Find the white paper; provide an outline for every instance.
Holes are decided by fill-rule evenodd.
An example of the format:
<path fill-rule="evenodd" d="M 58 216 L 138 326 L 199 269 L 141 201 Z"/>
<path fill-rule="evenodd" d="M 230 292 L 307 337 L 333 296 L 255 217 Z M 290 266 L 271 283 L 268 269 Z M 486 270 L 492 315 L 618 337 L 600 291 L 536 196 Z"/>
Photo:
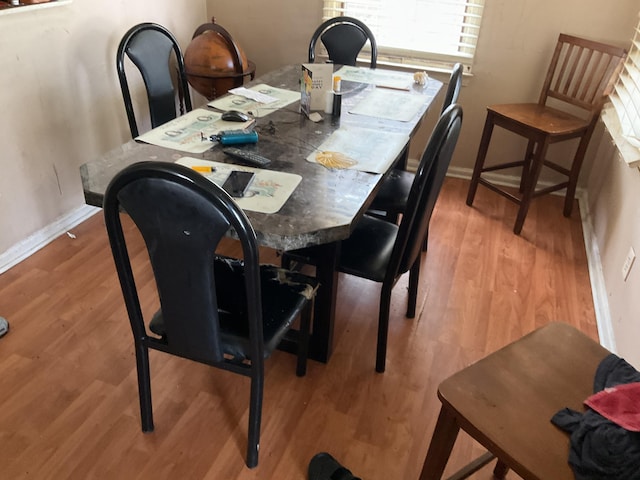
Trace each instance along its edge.
<path fill-rule="evenodd" d="M 343 80 L 351 81 L 355 82 L 372 84 L 383 87 L 409 91 L 414 83 L 413 78 L 413 74 L 405 72 L 397 72 L 366 68 L 349 66 L 344 66 L 335 74 Z"/>
<path fill-rule="evenodd" d="M 260 103 L 269 104 L 278 100 L 275 97 L 258 92 L 259 91 L 250 90 L 244 87 L 238 87 L 227 91 L 232 94 L 243 96 L 252 100 L 256 101 Z"/>
<path fill-rule="evenodd" d="M 276 101 L 268 104 L 249 99 L 243 96 L 230 94 L 214 100 L 207 105 L 222 111 L 237 110 L 247 113 L 257 118 L 263 117 L 277 110 L 300 100 L 300 92 L 282 89 L 263 84 L 259 84 L 249 89 L 270 97 L 276 98 Z"/>

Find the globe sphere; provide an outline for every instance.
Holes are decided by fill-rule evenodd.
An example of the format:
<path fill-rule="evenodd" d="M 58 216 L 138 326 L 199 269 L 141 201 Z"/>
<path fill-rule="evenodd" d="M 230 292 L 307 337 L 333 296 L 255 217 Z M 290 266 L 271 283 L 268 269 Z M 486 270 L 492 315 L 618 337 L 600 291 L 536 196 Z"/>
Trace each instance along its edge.
<path fill-rule="evenodd" d="M 184 59 L 188 82 L 196 91 L 210 100 L 224 94 L 236 85 L 237 78 L 248 74 L 249 63 L 243 49 L 236 44 L 239 51 L 242 64 L 242 73 L 235 72 L 234 57 L 227 42 L 217 31 L 207 30 L 193 38 L 184 55 Z"/>

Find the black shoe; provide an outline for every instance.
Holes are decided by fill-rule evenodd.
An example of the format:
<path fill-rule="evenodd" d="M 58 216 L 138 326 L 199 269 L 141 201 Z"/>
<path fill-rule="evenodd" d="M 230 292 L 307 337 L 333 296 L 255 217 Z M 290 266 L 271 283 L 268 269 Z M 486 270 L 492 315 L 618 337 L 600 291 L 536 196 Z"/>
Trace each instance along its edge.
<path fill-rule="evenodd" d="M 308 468 L 309 480 L 362 480 L 353 475 L 350 471 L 341 465 L 336 459 L 326 452 L 317 453 L 311 460 Z"/>

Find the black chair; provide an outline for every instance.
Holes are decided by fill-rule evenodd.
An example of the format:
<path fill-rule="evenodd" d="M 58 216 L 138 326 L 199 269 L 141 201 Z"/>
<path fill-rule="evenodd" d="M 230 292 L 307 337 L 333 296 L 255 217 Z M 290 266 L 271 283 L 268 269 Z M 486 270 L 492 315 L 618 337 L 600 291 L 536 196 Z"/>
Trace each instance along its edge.
<path fill-rule="evenodd" d="M 404 213 L 406 208 L 409 194 L 414 178 L 414 174 L 410 172 L 400 169 L 393 169 L 384 180 L 370 207 L 376 216 L 382 216 L 394 221 L 397 219 L 398 215 Z M 462 81 L 463 67 L 461 63 L 456 63 L 453 68 L 445 95 L 441 112 L 443 112 L 452 104 L 457 102 L 461 87 Z M 426 250 L 427 243 L 425 238 L 424 250 Z"/>
<path fill-rule="evenodd" d="M 341 242 L 339 268 L 341 272 L 382 283 L 379 312 L 376 366 L 376 372 L 384 372 L 385 368 L 390 305 L 392 289 L 401 275 L 410 271 L 407 317 L 411 318 L 415 316 L 421 255 L 421 246 L 427 232 L 432 212 L 442 186 L 459 134 L 462 122 L 462 108 L 454 103 L 441 116 L 435 127 L 416 172 L 407 203 L 407 208 L 399 225 L 365 214 L 355 227 L 349 238 Z M 317 257 L 312 248 L 284 252 L 283 259 L 285 266 L 292 262 L 314 264 Z"/>
<path fill-rule="evenodd" d="M 336 64 L 355 66 L 357 57 L 365 44 L 369 41 L 371 53 L 370 68 L 376 68 L 377 62 L 377 45 L 373 34 L 369 28 L 361 21 L 355 18 L 343 16 L 332 18 L 322 23 L 316 30 L 312 36 L 309 46 L 309 54 L 308 58 L 310 63 L 315 62 L 315 52 L 318 39 L 320 39 L 327 51 L 330 61 Z"/>
<path fill-rule="evenodd" d="M 117 52 L 116 65 L 126 111 L 131 133 L 133 138 L 137 137 L 139 133 L 129 87 L 125 70 L 125 56 L 129 58 L 139 70 L 142 76 L 146 89 L 152 129 L 176 118 L 176 92 L 181 114 L 192 109 L 191 99 L 189 91 L 182 52 L 174 36 L 167 29 L 160 25 L 152 23 L 142 23 L 133 27 L 125 34 L 120 43 Z M 177 92 L 173 82 L 172 68 L 170 64 L 172 51 L 176 61 L 178 85 Z"/>
<path fill-rule="evenodd" d="M 257 466 L 264 378 L 264 360 L 277 347 L 297 316 L 301 315 L 297 349 L 297 375 L 305 375 L 312 302 L 317 286 L 314 279 L 273 266 L 260 266 L 256 234 L 244 213 L 226 192 L 193 170 L 177 164 L 158 162 L 140 162 L 124 169 L 111 181 L 105 194 L 104 212 L 108 234 L 134 338 L 137 365 L 142 427 L 143 432 L 153 431 L 153 423 L 148 348 L 154 349 L 250 377 L 251 387 L 246 466 Z M 145 325 L 123 231 L 120 211 L 126 212 L 137 226 L 146 244 L 160 299 L 160 309 L 151 319 L 148 331 Z M 219 242 L 231 228 L 242 246 L 243 261 L 219 256 L 215 252 Z"/>

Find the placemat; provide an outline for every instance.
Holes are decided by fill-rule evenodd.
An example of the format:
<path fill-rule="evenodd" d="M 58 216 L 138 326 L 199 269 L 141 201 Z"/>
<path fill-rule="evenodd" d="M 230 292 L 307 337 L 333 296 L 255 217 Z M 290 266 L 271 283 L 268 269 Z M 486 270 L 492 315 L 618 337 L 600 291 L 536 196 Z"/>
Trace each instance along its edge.
<path fill-rule="evenodd" d="M 189 157 L 181 157 L 176 163 L 190 167 L 199 166 L 212 168 L 212 172 L 199 172 L 206 178 L 219 186 L 222 186 L 232 170 L 246 171 L 255 173 L 255 177 L 243 198 L 233 198 L 243 210 L 269 214 L 278 212 L 287 201 L 302 179 L 300 175 L 233 164 L 216 162 Z"/>
<path fill-rule="evenodd" d="M 244 129 L 251 126 L 255 121 L 254 119 L 246 122 L 233 122 L 221 120 L 221 113 L 206 109 L 199 108 L 185 114 L 137 137 L 136 140 L 189 153 L 202 153 L 210 149 L 216 142 L 210 140 L 210 136 L 225 130 L 231 130 Z"/>
<path fill-rule="evenodd" d="M 409 136 L 404 134 L 377 131 L 371 129 L 352 127 L 343 127 L 334 132 L 319 146 L 317 150 L 307 157 L 307 161 L 321 164 L 329 168 L 336 168 L 351 169 L 374 173 L 383 173 L 387 171 L 409 141 Z"/>

